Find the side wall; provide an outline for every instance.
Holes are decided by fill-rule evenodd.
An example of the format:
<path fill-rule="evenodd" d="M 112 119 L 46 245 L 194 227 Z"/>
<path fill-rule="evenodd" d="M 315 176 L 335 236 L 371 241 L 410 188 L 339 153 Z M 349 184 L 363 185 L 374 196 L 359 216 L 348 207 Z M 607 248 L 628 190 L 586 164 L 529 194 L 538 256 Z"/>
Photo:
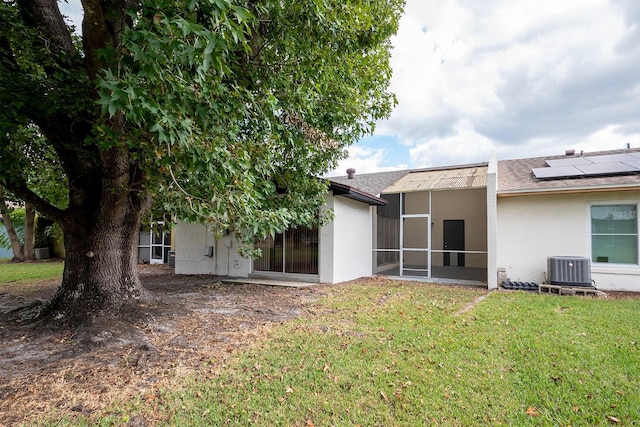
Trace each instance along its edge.
<path fill-rule="evenodd" d="M 341 197 L 328 194 L 326 209 L 334 209 L 334 220 L 320 229 L 319 256 L 319 280 L 324 283 L 335 283 L 372 275 L 373 269 L 372 242 L 372 209 L 369 205 Z M 237 251 L 237 242 L 232 233 L 217 240 L 206 226 L 178 221 L 175 230 L 176 274 L 211 274 L 238 277 L 248 277 L 251 272 L 251 260 L 241 257 Z M 204 254 L 207 247 L 213 247 L 213 253 L 211 257 Z M 287 275 L 291 278 L 302 275 Z"/>
<path fill-rule="evenodd" d="M 206 225 L 186 223 L 178 220 L 175 229 L 175 250 L 176 254 L 175 265 L 175 274 L 210 274 L 237 277 L 248 277 L 251 266 L 251 260 L 241 257 L 238 253 L 238 245 L 233 234 L 229 234 L 219 239 L 215 239 L 212 233 Z M 204 255 L 207 247 L 212 247 L 212 256 Z"/>
<path fill-rule="evenodd" d="M 333 274 L 332 283 L 336 283 L 373 275 L 373 264 L 372 207 L 366 204 L 338 196 L 333 198 L 334 217 L 333 226 Z"/>
<path fill-rule="evenodd" d="M 498 198 L 497 261 L 498 268 L 505 268 L 507 276 L 512 280 L 542 283 L 545 278 L 548 256 L 578 256 L 591 258 L 590 216 L 589 209 L 590 203 L 625 202 L 640 203 L 640 191 L 621 191 L 619 192 L 599 192 L 575 194 L 537 195 Z M 598 264 L 592 264 L 592 277 L 599 289 L 610 290 L 627 290 L 640 291 L 640 265 L 627 266 Z"/>
<path fill-rule="evenodd" d="M 11 249 L 4 248 L 0 248 L 0 258 L 11 258 L 13 257 L 13 253 Z M 0 221 L 0 234 L 4 236 L 8 241 L 8 238 L 6 230 L 3 224 Z"/>

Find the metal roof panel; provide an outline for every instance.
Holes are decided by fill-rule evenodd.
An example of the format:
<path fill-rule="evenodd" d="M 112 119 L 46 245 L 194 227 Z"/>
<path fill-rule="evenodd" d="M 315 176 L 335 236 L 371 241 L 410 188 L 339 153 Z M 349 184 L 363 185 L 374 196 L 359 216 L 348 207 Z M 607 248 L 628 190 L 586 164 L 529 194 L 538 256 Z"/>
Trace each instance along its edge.
<path fill-rule="evenodd" d="M 476 167 L 419 171 L 411 172 L 406 175 L 385 189 L 382 193 L 401 193 L 422 191 L 437 190 L 465 189 L 472 188 L 482 188 L 486 187 L 486 180 L 487 166 L 476 166 Z"/>

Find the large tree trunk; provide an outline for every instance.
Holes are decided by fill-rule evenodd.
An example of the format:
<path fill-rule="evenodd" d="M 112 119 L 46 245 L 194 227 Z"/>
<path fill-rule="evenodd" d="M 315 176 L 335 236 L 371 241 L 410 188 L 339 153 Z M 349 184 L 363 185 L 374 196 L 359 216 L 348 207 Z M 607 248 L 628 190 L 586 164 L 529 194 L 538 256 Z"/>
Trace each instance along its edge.
<path fill-rule="evenodd" d="M 87 217 L 95 218 L 95 222 L 89 221 L 69 221 L 63 226 L 66 255 L 62 284 L 46 309 L 45 314 L 50 314 L 57 319 L 72 323 L 103 311 L 112 314 L 117 314 L 123 309 L 145 298 L 145 292 L 137 276 L 137 250 L 141 213 L 126 209 L 127 213 L 123 214 L 124 209 L 119 210 L 120 215 L 115 215 L 110 210 L 114 208 L 101 203 L 100 211 L 95 213 L 86 212 Z"/>
<path fill-rule="evenodd" d="M 150 199 L 130 189 L 128 184 L 132 178 L 128 154 L 116 148 L 103 154 L 101 179 L 90 180 L 100 186 L 92 191 L 89 185 L 78 194 L 72 194 L 70 214 L 62 223 L 66 254 L 62 283 L 55 295 L 43 312 L 67 323 L 74 323 L 93 317 L 101 312 L 116 315 L 133 304 L 146 300 L 146 294 L 137 276 L 137 258 L 138 236 L 142 216 L 150 206 Z"/>

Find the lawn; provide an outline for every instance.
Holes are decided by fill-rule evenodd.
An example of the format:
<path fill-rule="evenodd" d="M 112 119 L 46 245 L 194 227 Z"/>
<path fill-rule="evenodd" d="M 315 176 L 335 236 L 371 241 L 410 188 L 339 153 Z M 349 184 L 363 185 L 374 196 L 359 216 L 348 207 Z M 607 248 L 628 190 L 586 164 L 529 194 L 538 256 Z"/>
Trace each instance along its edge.
<path fill-rule="evenodd" d="M 327 288 L 325 297 L 308 308 L 307 313 L 276 328 L 268 338 L 256 342 L 230 362 L 221 365 L 215 360 L 203 361 L 203 369 L 217 374 L 193 378 L 176 389 L 122 403 L 99 417 L 102 425 L 119 424 L 140 415 L 156 424 L 179 425 L 407 426 L 424 425 L 468 426 L 473 425 L 637 425 L 640 421 L 640 299 L 600 299 L 513 292 L 495 292 L 462 311 L 486 291 L 382 280 L 362 286 L 354 283 Z M 92 421 L 88 419 L 65 420 L 72 424 Z"/>
<path fill-rule="evenodd" d="M 63 261 L 26 262 L 20 263 L 11 263 L 4 258 L 0 262 L 0 293 L 2 289 L 17 284 L 30 284 L 36 282 L 61 278 L 64 264 Z"/>

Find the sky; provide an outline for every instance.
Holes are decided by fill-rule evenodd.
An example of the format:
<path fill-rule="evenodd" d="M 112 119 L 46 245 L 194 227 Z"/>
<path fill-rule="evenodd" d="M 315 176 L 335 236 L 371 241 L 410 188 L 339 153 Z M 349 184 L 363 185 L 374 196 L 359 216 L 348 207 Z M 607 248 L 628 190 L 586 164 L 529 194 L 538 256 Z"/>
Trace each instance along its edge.
<path fill-rule="evenodd" d="M 349 157 L 326 176 L 344 175 L 351 166 L 359 173 L 463 164 L 488 161 L 493 152 L 501 159 L 563 154 L 567 149 L 587 152 L 640 146 L 640 0 L 493 0 L 486 2 L 475 0 L 407 0 L 397 35 L 393 39 L 391 91 L 396 94 L 398 103 L 389 118 L 377 123 L 375 132 L 349 148 Z M 60 3 L 62 11 L 79 24 L 81 20 L 78 0 Z"/>

